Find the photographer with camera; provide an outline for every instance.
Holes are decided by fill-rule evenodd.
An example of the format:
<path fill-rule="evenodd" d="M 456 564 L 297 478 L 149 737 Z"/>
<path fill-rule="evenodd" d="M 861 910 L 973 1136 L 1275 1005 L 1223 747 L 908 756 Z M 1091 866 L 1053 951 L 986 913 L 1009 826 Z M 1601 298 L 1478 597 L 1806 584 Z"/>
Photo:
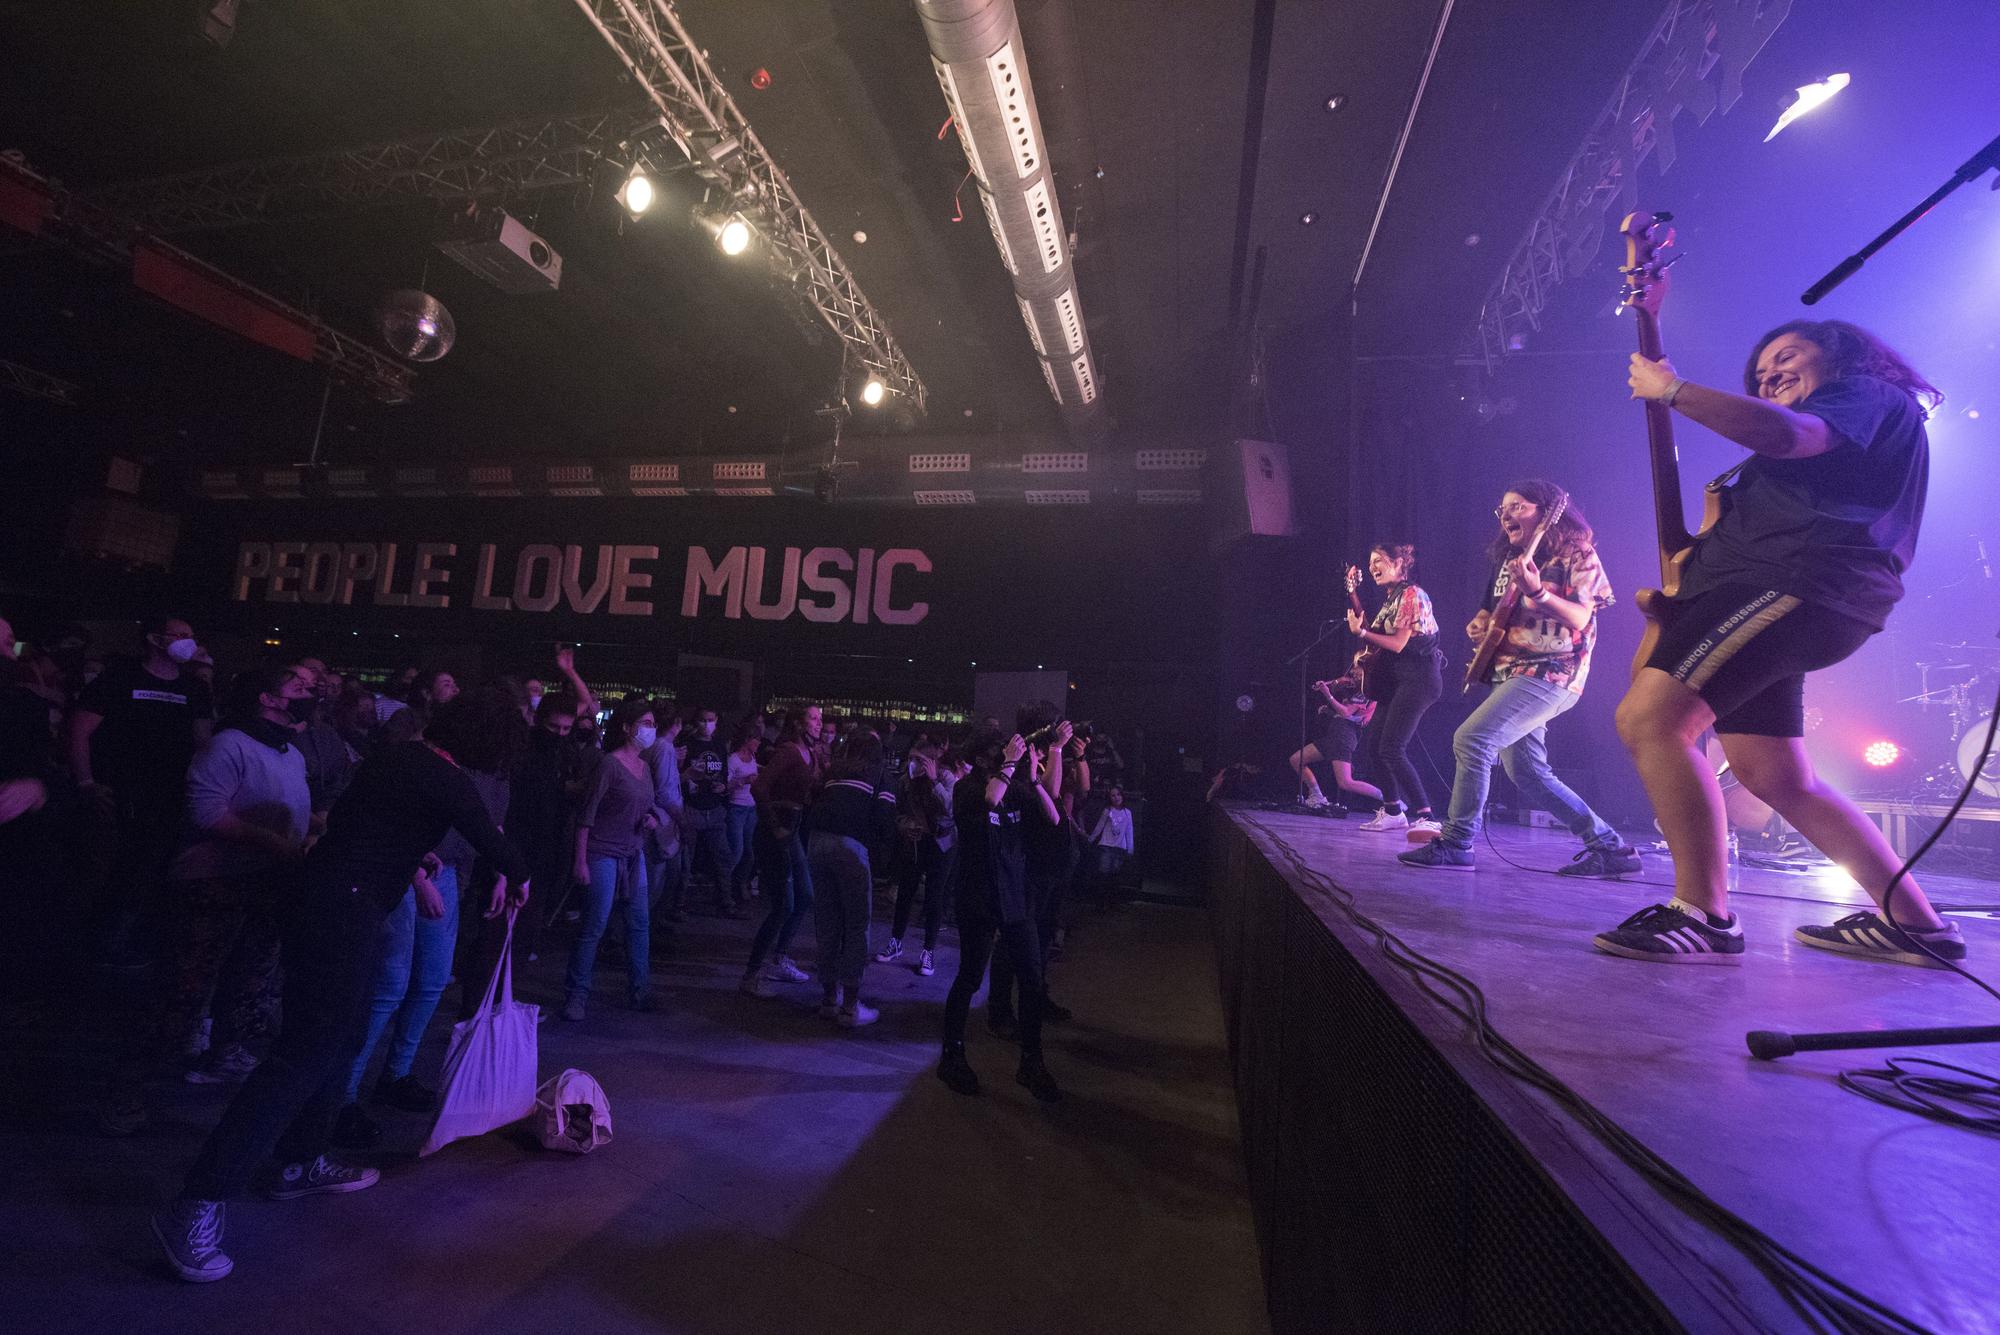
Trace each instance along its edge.
<path fill-rule="evenodd" d="M 1075 838 L 1067 806 L 1078 794 L 1065 788 L 1065 778 L 1078 778 L 1087 785 L 1089 775 L 1071 724 L 1061 718 L 1059 707 L 1050 701 L 1032 701 L 1017 710 L 1017 730 L 1025 738 L 1038 772 L 1035 781 L 1046 795 L 1053 818 L 1046 821 L 1030 818 L 1023 829 L 1028 899 L 1034 921 L 1039 959 L 1037 984 L 1042 992 L 1040 1008 L 1043 1020 L 1061 1022 L 1070 1018 L 1069 1010 L 1053 1002 L 1047 994 L 1047 967 L 1064 893 L 1076 863 Z M 1013 961 L 1004 954 L 995 958 L 988 998 L 988 1028 L 998 1036 L 1011 1039 L 1017 1034 L 1015 991 L 1021 992 L 1023 1011 L 1029 983 L 1025 973 L 1017 979 Z"/>
<path fill-rule="evenodd" d="M 1016 1080 L 1043 1102 L 1059 1101 L 1062 1093 L 1041 1060 L 1042 956 L 1030 894 L 1023 834 L 1029 821 L 1056 826 L 1060 817 L 1050 792 L 1038 782 L 1040 759 L 1019 734 L 1004 739 L 997 728 L 985 727 L 974 733 L 963 750 L 973 767 L 954 787 L 953 813 L 959 836 L 957 912 L 961 946 L 960 965 L 946 1001 L 942 1057 L 936 1074 L 952 1091 L 969 1096 L 980 1093 L 979 1078 L 967 1059 L 964 1038 L 971 1001 L 983 981 L 998 935 L 1004 957 L 1023 984 L 1017 1036 L 1021 1051 Z"/>

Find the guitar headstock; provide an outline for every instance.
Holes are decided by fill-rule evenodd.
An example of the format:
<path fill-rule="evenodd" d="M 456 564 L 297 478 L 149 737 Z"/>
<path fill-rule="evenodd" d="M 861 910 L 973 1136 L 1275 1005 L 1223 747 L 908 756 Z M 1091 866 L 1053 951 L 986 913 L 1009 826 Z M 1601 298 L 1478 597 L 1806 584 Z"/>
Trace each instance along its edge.
<path fill-rule="evenodd" d="M 1524 554 L 1531 560 L 1537 555 L 1542 541 L 1564 514 L 1570 501 L 1569 494 L 1560 491 L 1554 501 L 1550 503 L 1540 520 L 1532 539 L 1524 549 Z"/>
<path fill-rule="evenodd" d="M 1663 260 L 1660 253 L 1672 246 L 1675 234 L 1671 226 L 1673 215 L 1665 212 L 1635 211 L 1624 218 L 1620 228 L 1626 239 L 1626 262 L 1620 271 L 1625 280 L 1621 293 L 1621 307 L 1641 311 L 1657 320 L 1668 288 L 1667 270 L 1679 256 Z"/>
<path fill-rule="evenodd" d="M 1358 567 L 1350 566 L 1346 569 L 1345 580 L 1346 590 L 1351 595 L 1357 592 L 1361 579 L 1361 573 Z"/>

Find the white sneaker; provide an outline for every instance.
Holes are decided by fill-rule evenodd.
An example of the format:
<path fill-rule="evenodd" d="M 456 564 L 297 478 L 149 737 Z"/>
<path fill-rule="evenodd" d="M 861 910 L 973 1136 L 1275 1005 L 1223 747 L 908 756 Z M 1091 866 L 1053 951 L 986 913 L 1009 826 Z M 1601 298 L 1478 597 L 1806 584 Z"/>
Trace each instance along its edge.
<path fill-rule="evenodd" d="M 766 977 L 774 982 L 789 982 L 796 983 L 809 981 L 812 975 L 798 966 L 787 957 L 781 956 L 767 967 Z"/>
<path fill-rule="evenodd" d="M 1410 824 L 1406 815 L 1401 813 L 1391 814 L 1385 811 L 1379 813 L 1372 819 L 1362 824 L 1359 828 L 1365 831 L 1374 831 L 1378 832 L 1404 830 L 1408 829 Z"/>
<path fill-rule="evenodd" d="M 1330 801 L 1321 793 L 1314 793 L 1303 799 L 1302 804 L 1307 810 L 1321 810 L 1331 806 Z"/>
<path fill-rule="evenodd" d="M 1431 818 L 1426 817 L 1411 821 L 1408 826 L 1407 838 L 1412 844 L 1428 842 L 1441 836 L 1442 831 L 1441 823 Z"/>
<path fill-rule="evenodd" d="M 842 1008 L 838 1013 L 836 1021 L 842 1028 L 857 1028 L 872 1024 L 880 1018 L 880 1010 L 857 1001 L 850 1006 Z"/>
<path fill-rule="evenodd" d="M 750 997 L 767 998 L 777 995 L 777 990 L 772 980 L 760 972 L 746 973 L 739 985 L 739 990 Z"/>
<path fill-rule="evenodd" d="M 936 969 L 933 951 L 927 949 L 922 952 L 921 959 L 917 971 L 920 976 L 931 976 L 935 974 Z"/>

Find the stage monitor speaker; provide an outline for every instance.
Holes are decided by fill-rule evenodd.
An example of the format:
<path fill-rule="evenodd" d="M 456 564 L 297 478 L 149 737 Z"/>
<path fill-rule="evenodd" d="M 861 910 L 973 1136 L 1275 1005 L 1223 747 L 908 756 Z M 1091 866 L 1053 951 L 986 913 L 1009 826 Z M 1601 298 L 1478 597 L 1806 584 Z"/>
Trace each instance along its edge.
<path fill-rule="evenodd" d="M 1288 455 L 1284 446 L 1273 442 L 1241 439 L 1211 455 L 1213 475 L 1208 491 L 1215 498 L 1212 528 L 1214 544 L 1218 548 L 1246 536 L 1296 537 Z"/>

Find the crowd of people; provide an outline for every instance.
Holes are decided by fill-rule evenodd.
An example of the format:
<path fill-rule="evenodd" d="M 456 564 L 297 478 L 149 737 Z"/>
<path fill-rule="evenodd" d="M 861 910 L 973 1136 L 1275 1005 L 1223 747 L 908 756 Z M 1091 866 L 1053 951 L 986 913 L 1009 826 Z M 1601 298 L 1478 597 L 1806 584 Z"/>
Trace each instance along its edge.
<path fill-rule="evenodd" d="M 463 686 L 449 670 L 406 667 L 376 688 L 310 654 L 244 666 L 222 685 L 190 622 L 169 615 L 147 622 L 139 655 L 98 657 L 80 627 L 30 648 L 0 619 L 0 882 L 93 887 L 72 922 L 15 942 L 11 985 L 29 992 L 53 961 L 80 956 L 119 987 L 125 1021 L 95 1111 L 104 1134 L 138 1132 L 163 1079 L 237 1088 L 225 1113 L 151 1227 L 171 1266 L 186 1280 L 221 1279 L 232 1267 L 221 1247 L 225 1202 L 255 1185 L 273 1199 L 366 1188 L 377 1174 L 341 1156 L 380 1138 L 368 1106 L 428 1112 L 439 1096 L 415 1069 L 421 1043 L 453 979 L 469 1017 L 506 942 L 523 962 L 567 945 L 559 1020 L 589 1021 L 600 950 L 615 926 L 627 1005 L 639 1013 L 661 1009 L 651 963 L 691 914 L 760 919 L 742 961 L 741 992 L 759 1001 L 816 980 L 821 1018 L 842 1029 L 876 1022 L 866 985 L 870 963 L 936 973 L 942 931 L 956 924 L 960 962 L 945 1004 L 938 1078 L 961 1095 L 981 1091 L 963 1041 L 972 1000 L 990 974 L 988 1027 L 1019 1046 L 1018 1082 L 1043 1102 L 1061 1098 L 1042 1056 L 1042 1024 L 1069 1016 L 1048 994 L 1048 969 L 1080 903 L 1113 897 L 1135 844 L 1115 747 L 1044 700 L 1022 706 L 1011 728 L 990 717 L 964 733 L 831 717 L 818 704 L 758 711 L 727 724 L 718 710 L 639 696 L 601 703 L 559 647 L 548 679 L 505 675 Z M 886 942 L 871 932 L 877 883 L 894 888 L 894 911 Z M 794 940 L 810 916 L 815 953 L 795 959 Z"/>

